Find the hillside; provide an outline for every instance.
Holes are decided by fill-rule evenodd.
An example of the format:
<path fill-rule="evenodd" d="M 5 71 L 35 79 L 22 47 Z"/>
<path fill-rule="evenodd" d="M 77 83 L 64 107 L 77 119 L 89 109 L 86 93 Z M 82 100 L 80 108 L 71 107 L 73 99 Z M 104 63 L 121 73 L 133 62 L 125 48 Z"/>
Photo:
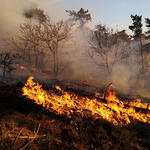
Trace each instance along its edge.
<path fill-rule="evenodd" d="M 40 150 L 45 150 L 49 149 L 54 150 L 58 149 L 65 150 L 92 150 L 111 149 L 115 150 L 120 149 L 131 149 L 135 150 L 138 149 L 142 150 L 150 149 L 150 128 L 149 124 L 140 122 L 136 120 L 132 120 L 130 124 L 122 126 L 116 126 L 104 119 L 94 119 L 91 115 L 87 114 L 83 116 L 79 113 L 74 113 L 70 118 L 65 115 L 56 114 L 55 111 L 51 112 L 45 108 L 40 105 L 35 104 L 34 101 L 29 99 L 22 95 L 22 88 L 24 84 L 20 82 L 18 84 L 11 86 L 1 86 L 0 89 L 0 149 L 7 150 L 29 149 Z M 46 88 L 53 89 L 49 86 L 46 86 Z"/>

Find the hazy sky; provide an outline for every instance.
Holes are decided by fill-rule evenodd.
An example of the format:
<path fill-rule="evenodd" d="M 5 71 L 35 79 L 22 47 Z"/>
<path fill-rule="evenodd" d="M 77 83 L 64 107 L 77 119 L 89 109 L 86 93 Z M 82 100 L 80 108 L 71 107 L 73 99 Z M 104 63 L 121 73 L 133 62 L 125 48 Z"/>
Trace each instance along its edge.
<path fill-rule="evenodd" d="M 116 26 L 119 30 L 121 30 L 125 29 L 128 33 L 131 33 L 129 29 L 128 30 L 128 26 L 132 24 L 132 21 L 130 17 L 131 14 L 135 15 L 135 14 L 144 16 L 143 17 L 143 24 L 144 22 L 144 18 L 150 18 L 150 1 L 148 0 L 142 0 L 144 1 L 138 0 L 105 0 L 0 0 L 0 8 L 1 6 L 0 13 L 0 22 L 1 26 L 0 31 L 1 36 L 3 33 L 10 32 L 16 32 L 17 26 L 19 24 L 23 21 L 24 23 L 25 18 L 23 15 L 24 10 L 26 10 L 37 7 L 43 9 L 45 13 L 49 15 L 50 16 L 52 20 L 56 21 L 65 20 L 69 19 L 68 13 L 65 12 L 65 10 L 75 10 L 76 12 L 80 10 L 80 8 L 88 9 L 92 17 L 92 22 L 88 25 L 91 29 L 95 28 L 93 27 L 100 22 L 107 25 L 108 27 L 112 27 L 116 30 Z"/>
<path fill-rule="evenodd" d="M 128 33 L 129 31 L 128 26 L 132 24 L 132 21 L 130 17 L 131 14 L 135 15 L 135 14 L 144 16 L 143 17 L 143 24 L 144 22 L 144 18 L 150 18 L 150 1 L 148 0 L 142 0 L 144 1 L 138 0 L 112 0 L 64 0 L 43 0 L 39 3 L 39 7 L 41 6 L 45 11 L 45 12 L 49 14 L 52 18 L 55 17 L 55 19 L 61 19 L 61 17 L 63 17 L 62 19 L 68 19 L 68 14 L 64 11 L 67 10 L 73 10 L 78 11 L 81 7 L 85 9 L 88 9 L 92 16 L 93 22 L 92 20 L 91 27 L 93 27 L 99 22 L 103 23 L 110 27 L 116 28 L 117 25 L 119 30 L 121 30 L 126 29 Z"/>

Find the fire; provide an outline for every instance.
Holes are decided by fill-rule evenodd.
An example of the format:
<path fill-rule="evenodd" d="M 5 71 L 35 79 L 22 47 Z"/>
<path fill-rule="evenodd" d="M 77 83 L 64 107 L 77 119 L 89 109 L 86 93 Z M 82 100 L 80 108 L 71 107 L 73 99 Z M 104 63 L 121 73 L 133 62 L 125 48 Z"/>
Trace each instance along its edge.
<path fill-rule="evenodd" d="M 30 69 L 35 71 L 37 69 L 34 68 L 30 68 Z"/>
<path fill-rule="evenodd" d="M 141 103 L 141 99 L 137 99 L 135 100 L 130 102 L 129 104 L 130 106 L 134 106 L 146 109 L 149 109 L 149 104 L 147 103 Z"/>
<path fill-rule="evenodd" d="M 27 68 L 22 66 L 19 67 L 23 70 L 27 70 Z"/>
<path fill-rule="evenodd" d="M 11 64 L 11 66 L 15 67 L 22 70 L 29 70 L 27 68 L 19 64 Z M 33 69 L 32 68 L 32 70 L 33 70 Z"/>
<path fill-rule="evenodd" d="M 27 71 L 25 70 L 31 70 L 35 71 L 37 69 L 33 68 L 28 68 L 19 64 L 12 64 L 10 65 L 19 69 Z"/>
<path fill-rule="evenodd" d="M 34 100 L 35 102 L 36 103 L 41 105 L 50 111 L 54 112 L 58 114 L 62 114 L 67 116 L 70 117 L 75 113 L 79 113 L 84 116 L 84 111 L 86 110 L 90 111 L 93 118 L 98 119 L 102 118 L 107 120 L 115 125 L 119 126 L 128 124 L 134 119 L 138 120 L 142 122 L 146 122 L 150 125 L 150 113 L 148 113 L 136 112 L 134 106 L 142 107 L 146 108 L 148 106 L 139 102 L 141 101 L 136 101 L 136 103 L 131 102 L 127 108 L 124 104 L 127 104 L 121 101 L 116 97 L 114 92 L 110 92 L 108 89 L 109 94 L 104 98 L 107 100 L 107 104 L 104 103 L 99 101 L 95 96 L 95 98 L 91 98 L 82 96 L 79 96 L 75 93 L 63 90 L 58 86 L 55 87 L 56 90 L 50 90 L 48 91 L 43 89 L 41 84 L 33 82 L 34 77 L 30 77 L 27 81 L 27 84 L 22 88 L 23 94 L 24 96 L 25 94 L 27 98 Z M 139 103 L 141 104 L 136 104 Z"/>

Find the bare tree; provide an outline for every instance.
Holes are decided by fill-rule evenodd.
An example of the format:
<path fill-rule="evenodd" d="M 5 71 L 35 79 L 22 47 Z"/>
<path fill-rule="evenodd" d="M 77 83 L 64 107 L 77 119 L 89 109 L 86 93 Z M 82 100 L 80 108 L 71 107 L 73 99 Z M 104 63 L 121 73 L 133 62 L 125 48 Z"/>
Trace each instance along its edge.
<path fill-rule="evenodd" d="M 92 52 L 88 52 L 89 55 L 96 65 L 106 67 L 109 75 L 111 75 L 113 67 L 117 62 L 123 61 L 127 62 L 126 61 L 130 53 L 130 49 L 128 40 L 124 40 L 122 37 L 122 34 L 119 33 L 121 32 L 115 31 L 112 29 L 107 28 L 106 25 L 98 24 L 96 26 L 94 31 L 92 31 L 91 36 L 90 45 L 91 43 Z M 97 60 L 96 58 L 97 56 Z"/>
<path fill-rule="evenodd" d="M 5 79 L 6 75 L 10 75 L 9 76 L 10 79 L 13 75 L 16 69 L 12 64 L 14 63 L 14 61 L 20 58 L 20 55 L 17 53 L 15 53 L 11 54 L 10 52 L 6 51 L 5 52 L 1 52 L 0 55 L 0 68 L 1 68 L 3 72 L 3 76 Z"/>
<path fill-rule="evenodd" d="M 20 53 L 22 57 L 22 59 L 30 64 L 30 66 L 37 68 L 43 71 L 44 71 L 45 66 L 51 56 L 53 57 L 53 71 L 55 75 L 58 75 L 63 72 L 67 65 L 65 63 L 64 67 L 60 68 L 59 69 L 58 52 L 59 54 L 61 48 L 71 37 L 71 35 L 72 25 L 68 25 L 62 21 L 55 23 L 52 21 L 48 15 L 39 15 L 33 23 L 31 19 L 24 23 L 20 25 L 20 32 L 15 37 L 7 36 L 7 37 L 3 39 L 5 45 Z M 31 11 L 31 18 L 33 13 Z M 39 12 L 38 9 L 36 13 Z M 69 62 L 66 63 L 69 64 Z"/>
<path fill-rule="evenodd" d="M 52 21 L 47 15 L 47 17 L 46 21 L 42 23 L 42 24 L 44 28 L 43 32 L 41 34 L 41 41 L 45 43 L 47 48 L 48 48 L 51 53 L 53 57 L 53 63 L 54 65 L 53 70 L 55 74 L 56 75 L 60 75 L 64 69 L 67 66 L 66 63 L 64 67 L 60 69 L 59 66 L 59 60 L 58 54 L 61 50 L 61 48 L 69 39 L 70 41 L 71 35 L 72 25 L 69 26 L 68 24 L 62 21 L 61 21 L 57 23 L 52 22 Z"/>
<path fill-rule="evenodd" d="M 10 47 L 14 50 L 20 53 L 22 57 L 22 59 L 29 63 L 31 68 L 32 67 L 33 67 L 41 69 L 44 68 L 45 65 L 49 57 L 48 58 L 49 54 L 46 50 L 43 42 L 41 39 L 41 37 L 42 27 L 40 23 L 34 24 L 31 23 L 31 21 L 28 21 L 20 25 L 20 34 L 19 34 L 14 37 L 6 36 L 8 37 L 4 38 L 5 45 Z"/>

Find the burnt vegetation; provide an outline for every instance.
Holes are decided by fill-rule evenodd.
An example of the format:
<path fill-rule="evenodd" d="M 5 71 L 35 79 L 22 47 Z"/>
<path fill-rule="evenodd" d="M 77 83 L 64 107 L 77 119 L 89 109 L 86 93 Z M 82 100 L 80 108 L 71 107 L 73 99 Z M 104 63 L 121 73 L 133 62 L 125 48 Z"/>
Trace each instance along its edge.
<path fill-rule="evenodd" d="M 34 101 L 22 95 L 22 89 L 25 83 L 23 81 L 11 86 L 5 83 L 5 79 L 12 78 L 17 73 L 17 69 L 14 64 L 23 64 L 29 68 L 36 68 L 40 72 L 53 76 L 52 80 L 55 80 L 62 75 L 67 75 L 72 71 L 68 71 L 69 67 L 72 63 L 72 58 L 78 51 L 78 47 L 73 40 L 73 28 L 77 25 L 85 33 L 84 28 L 87 23 L 92 20 L 91 14 L 82 8 L 78 11 L 66 10 L 70 17 L 69 21 L 72 21 L 72 24 L 62 21 L 56 23 L 52 21 L 48 15 L 45 15 L 43 10 L 37 8 L 24 13 L 23 16 L 27 19 L 25 23 L 20 24 L 19 33 L 14 36 L 8 35 L 2 40 L 7 51 L 0 53 L 0 68 L 2 72 L 0 85 L 0 149 L 5 150 L 21 150 L 26 149 L 45 150 L 50 149 L 54 150 L 58 149 L 65 150 L 90 150 L 112 149 L 116 150 L 121 149 L 123 150 L 128 149 L 134 150 L 143 149 L 143 150 L 150 149 L 150 129 L 149 124 L 134 120 L 129 124 L 125 126 L 116 126 L 104 119 L 94 119 L 92 116 L 90 111 L 85 110 L 83 117 L 80 113 L 75 113 L 69 118 L 64 115 L 60 115 L 50 111 L 40 105 L 35 104 Z M 120 31 L 109 28 L 104 24 L 100 23 L 96 25 L 94 29 L 90 31 L 88 46 L 86 49 L 86 57 L 90 59 L 96 69 L 89 74 L 87 78 L 88 80 L 90 75 L 94 78 L 98 70 L 103 69 L 100 74 L 104 73 L 110 79 L 112 79 L 114 67 L 121 64 L 133 69 L 136 74 L 131 74 L 129 78 L 129 82 L 134 82 L 137 86 L 141 84 L 141 78 L 144 88 L 149 88 L 150 78 L 149 74 L 150 72 L 150 45 L 149 41 L 150 31 L 150 19 L 145 17 L 146 26 L 148 29 L 144 34 L 142 31 L 142 16 L 135 15 L 131 15 L 132 22 L 134 23 L 128 27 L 134 33 L 130 37 L 125 30 Z M 84 90 L 67 87 L 67 91 L 72 91 L 80 96 L 87 97 L 85 96 L 94 97 L 93 93 L 88 93 Z M 51 86 L 47 85 L 43 86 L 47 91 L 54 90 L 57 95 L 62 94 Z M 133 52 L 131 44 L 135 42 L 138 43 L 138 48 Z M 98 88 L 98 92 L 103 92 L 103 86 Z M 137 60 L 133 59 L 133 54 L 135 54 Z M 69 47 L 69 52 L 64 50 Z M 84 87 L 88 86 L 85 82 Z M 103 101 L 107 102 L 104 97 Z M 123 98 L 127 101 L 129 99 Z M 144 40 L 147 40 L 145 44 Z"/>
<path fill-rule="evenodd" d="M 6 78 L 7 75 L 9 75 L 9 78 L 12 78 L 15 73 L 16 69 L 16 68 L 11 65 L 14 63 L 16 63 L 14 62 L 21 58 L 19 54 L 17 53 L 15 53 L 13 54 L 7 51 L 0 53 L 0 67 L 3 72 L 3 78 Z"/>
<path fill-rule="evenodd" d="M 21 90 L 24 85 L 21 82 L 14 86 L 6 86 L 0 88 L 0 97 L 1 95 L 0 104 L 0 148 L 3 149 L 41 149 L 88 149 L 134 149 L 150 149 L 150 144 L 149 142 L 150 138 L 149 131 L 150 129 L 148 124 L 139 122 L 135 120 L 130 124 L 126 126 L 119 127 L 115 126 L 111 123 L 103 119 L 93 119 L 91 115 L 87 115 L 81 116 L 79 113 L 73 114 L 71 118 L 69 118 L 63 115 L 59 115 L 49 111 L 45 108 L 40 105 L 35 104 L 33 101 L 24 97 Z M 45 86 L 46 89 L 52 89 L 52 87 Z M 79 95 L 83 95 L 79 91 Z"/>

